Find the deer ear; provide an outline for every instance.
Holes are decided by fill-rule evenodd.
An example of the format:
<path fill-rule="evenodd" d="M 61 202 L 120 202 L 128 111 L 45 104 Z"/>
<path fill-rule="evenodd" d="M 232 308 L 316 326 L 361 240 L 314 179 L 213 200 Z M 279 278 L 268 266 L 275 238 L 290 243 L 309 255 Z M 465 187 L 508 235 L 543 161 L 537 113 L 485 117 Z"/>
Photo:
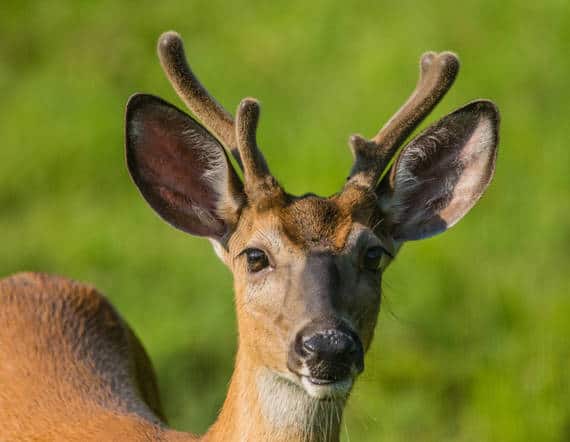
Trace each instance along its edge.
<path fill-rule="evenodd" d="M 175 227 L 191 234 L 208 237 L 221 241 L 237 223 L 239 212 L 244 200 L 241 182 L 230 163 L 223 147 L 209 132 L 192 118 L 160 98 L 144 94 L 136 94 L 129 99 L 126 111 L 126 158 L 128 169 L 134 182 L 145 199 L 162 218 Z"/>
<path fill-rule="evenodd" d="M 444 231 L 458 222 L 474 205 L 484 192 L 492 179 L 494 172 L 497 152 L 499 117 L 498 108 L 491 102 L 479 99 L 451 113 L 429 127 L 404 147 L 387 178 L 378 187 L 379 205 L 385 220 L 379 225 L 383 232 L 398 241 L 416 240 L 432 236 Z"/>

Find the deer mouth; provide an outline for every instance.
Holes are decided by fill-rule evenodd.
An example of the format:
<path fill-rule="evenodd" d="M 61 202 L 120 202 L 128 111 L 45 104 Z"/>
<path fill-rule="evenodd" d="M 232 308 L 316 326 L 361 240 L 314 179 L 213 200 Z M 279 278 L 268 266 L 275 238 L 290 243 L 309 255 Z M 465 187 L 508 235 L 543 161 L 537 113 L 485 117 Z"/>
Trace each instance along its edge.
<path fill-rule="evenodd" d="M 323 379 L 317 378 L 310 376 L 300 376 L 301 384 L 308 395 L 316 399 L 324 400 L 331 399 L 343 399 L 347 397 L 354 383 L 354 378 L 351 376 L 339 380 Z"/>
<path fill-rule="evenodd" d="M 341 400 L 346 399 L 351 390 L 357 375 L 359 371 L 354 369 L 347 372 L 340 376 L 338 372 L 335 377 L 330 373 L 311 373 L 310 367 L 305 366 L 298 370 L 288 365 L 289 373 L 285 377 L 302 389 L 312 398 L 320 400 Z"/>
<path fill-rule="evenodd" d="M 331 385 L 336 383 L 340 381 L 336 380 L 330 379 L 324 379 L 316 378 L 311 376 L 307 378 L 312 384 L 319 385 Z"/>

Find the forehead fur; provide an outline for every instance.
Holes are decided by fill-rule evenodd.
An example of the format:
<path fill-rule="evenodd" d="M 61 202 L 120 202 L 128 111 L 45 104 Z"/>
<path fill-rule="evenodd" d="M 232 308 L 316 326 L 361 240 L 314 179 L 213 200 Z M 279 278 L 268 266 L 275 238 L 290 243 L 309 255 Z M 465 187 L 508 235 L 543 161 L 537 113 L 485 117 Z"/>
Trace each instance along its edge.
<path fill-rule="evenodd" d="M 352 222 L 351 216 L 333 199 L 319 197 L 315 195 L 304 195 L 306 196 L 292 198 L 278 213 L 284 232 L 292 242 L 304 248 L 313 248 L 317 247 L 326 249 L 339 250 L 343 248 L 351 228 Z"/>

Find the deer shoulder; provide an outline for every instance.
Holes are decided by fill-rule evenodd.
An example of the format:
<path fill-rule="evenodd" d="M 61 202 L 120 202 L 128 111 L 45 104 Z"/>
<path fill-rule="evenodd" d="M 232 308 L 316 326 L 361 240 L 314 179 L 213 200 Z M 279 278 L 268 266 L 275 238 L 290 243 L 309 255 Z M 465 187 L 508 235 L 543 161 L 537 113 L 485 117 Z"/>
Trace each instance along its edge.
<path fill-rule="evenodd" d="M 105 297 L 91 286 L 60 277 L 37 273 L 20 273 L 0 281 L 0 420 L 2 440 L 96 440 L 98 432 L 104 429 L 117 440 L 158 440 L 162 431 L 163 415 L 153 369 L 146 352 L 133 332 Z"/>

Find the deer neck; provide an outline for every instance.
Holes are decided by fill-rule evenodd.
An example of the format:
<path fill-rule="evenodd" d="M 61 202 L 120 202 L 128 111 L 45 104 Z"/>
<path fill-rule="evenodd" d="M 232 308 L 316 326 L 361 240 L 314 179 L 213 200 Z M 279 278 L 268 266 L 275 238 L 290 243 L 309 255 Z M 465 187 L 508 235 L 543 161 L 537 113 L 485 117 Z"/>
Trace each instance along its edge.
<path fill-rule="evenodd" d="M 342 417 L 343 403 L 328 401 L 318 401 L 307 395 L 300 387 L 288 380 L 284 379 L 267 369 L 256 366 L 244 352 L 238 351 L 236 365 L 225 402 L 218 418 L 203 439 L 204 442 L 239 442 L 269 440 L 273 442 L 338 442 L 340 422 Z"/>

